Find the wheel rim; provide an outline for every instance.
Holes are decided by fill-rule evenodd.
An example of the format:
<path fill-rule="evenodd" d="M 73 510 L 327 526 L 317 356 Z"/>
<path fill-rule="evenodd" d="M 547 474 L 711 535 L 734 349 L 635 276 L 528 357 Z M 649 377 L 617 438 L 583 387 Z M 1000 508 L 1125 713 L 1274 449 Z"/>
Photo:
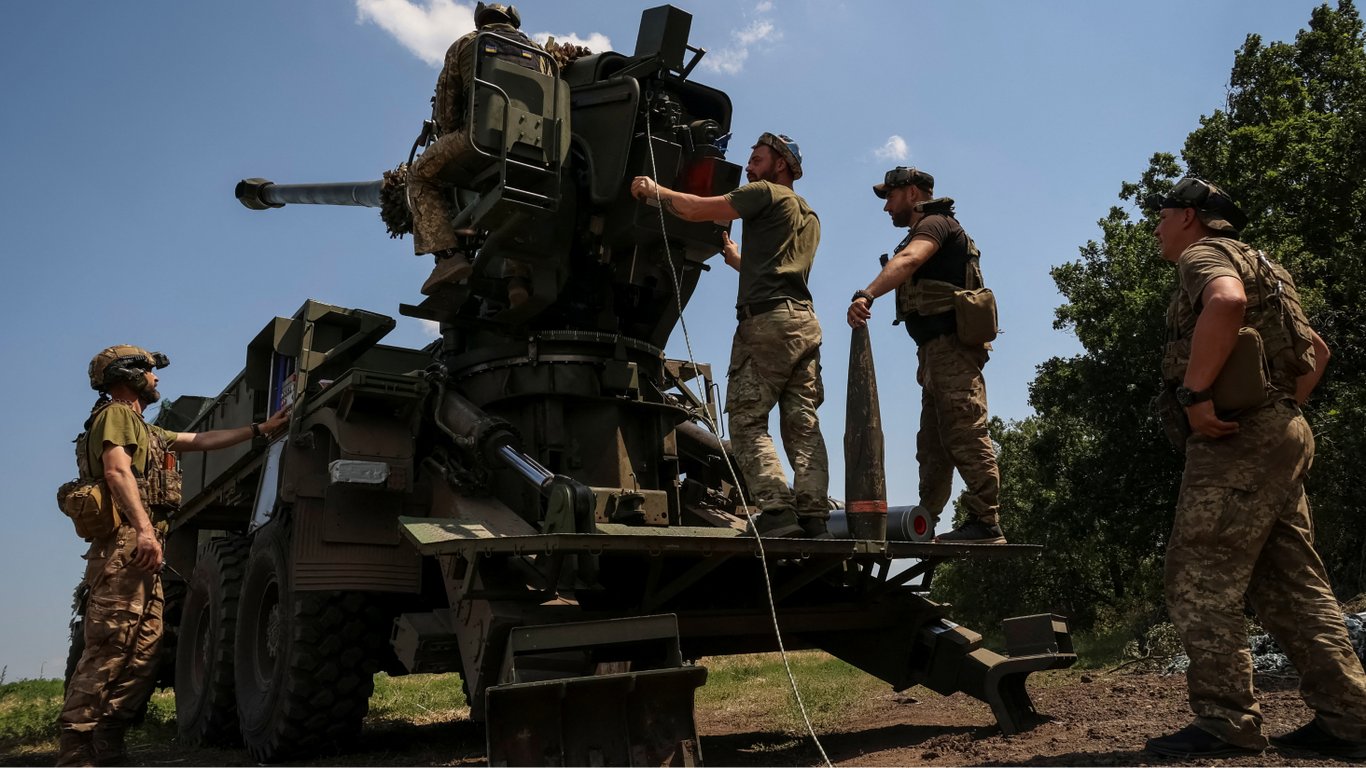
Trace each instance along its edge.
<path fill-rule="evenodd" d="M 187 606 L 191 609 L 197 609 L 192 636 L 194 645 L 191 660 L 191 677 L 185 683 L 191 694 L 197 696 L 201 693 L 208 678 L 211 652 L 210 639 L 212 628 L 212 603 L 206 596 L 202 596 L 202 601 L 196 601 L 196 605 Z"/>
<path fill-rule="evenodd" d="M 263 690 L 268 690 L 275 671 L 276 664 L 280 654 L 280 640 L 281 622 L 278 583 L 272 580 L 263 591 L 258 610 L 257 619 L 256 645 L 254 655 L 256 662 L 257 676 Z"/>

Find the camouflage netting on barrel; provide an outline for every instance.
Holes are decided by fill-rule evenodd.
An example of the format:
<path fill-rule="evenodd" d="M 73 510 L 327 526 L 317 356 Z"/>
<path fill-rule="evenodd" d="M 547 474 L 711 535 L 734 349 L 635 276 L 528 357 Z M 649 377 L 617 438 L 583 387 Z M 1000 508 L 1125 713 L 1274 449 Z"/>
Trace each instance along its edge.
<path fill-rule="evenodd" d="M 408 163 L 402 163 L 394 169 L 383 173 L 383 180 L 380 192 L 381 217 L 391 238 L 398 238 L 413 232 L 413 218 L 407 199 L 407 180 L 409 168 Z"/>
<path fill-rule="evenodd" d="M 552 36 L 547 42 L 544 48 L 554 59 L 561 72 L 576 59 L 593 54 L 591 50 L 584 46 L 571 43 L 562 43 L 555 41 Z"/>

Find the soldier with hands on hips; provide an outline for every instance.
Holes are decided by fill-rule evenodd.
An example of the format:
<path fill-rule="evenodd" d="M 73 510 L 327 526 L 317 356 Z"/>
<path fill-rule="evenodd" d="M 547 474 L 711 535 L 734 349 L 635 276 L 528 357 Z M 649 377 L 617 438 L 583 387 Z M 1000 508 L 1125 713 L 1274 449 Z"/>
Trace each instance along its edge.
<path fill-rule="evenodd" d="M 1313 547 L 1313 524 L 1303 484 L 1315 454 L 1313 433 L 1299 410 L 1324 373 L 1329 348 L 1307 322 L 1291 275 L 1267 256 L 1238 239 L 1247 219 L 1225 192 L 1209 182 L 1186 177 L 1168 194 L 1147 201 L 1161 216 L 1155 231 L 1163 258 L 1176 266 L 1178 281 L 1167 314 L 1168 340 L 1161 365 L 1165 388 L 1159 400 L 1167 432 L 1185 453 L 1183 476 L 1164 566 L 1167 608 L 1190 660 L 1187 679 L 1194 722 L 1180 731 L 1148 740 L 1147 751 L 1182 758 L 1258 754 L 1266 747 L 1244 622 L 1245 599 L 1300 673 L 1300 692 L 1315 717 L 1302 727 L 1269 740 L 1275 746 L 1341 757 L 1366 757 L 1366 675 L 1353 650 L 1323 564 Z"/>

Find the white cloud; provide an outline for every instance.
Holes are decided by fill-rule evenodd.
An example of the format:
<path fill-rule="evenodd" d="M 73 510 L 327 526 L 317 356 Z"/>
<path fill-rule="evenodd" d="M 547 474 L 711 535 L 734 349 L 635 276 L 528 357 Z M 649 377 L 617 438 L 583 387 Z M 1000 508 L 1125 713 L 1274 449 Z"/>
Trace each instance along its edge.
<path fill-rule="evenodd" d="M 474 29 L 474 5 L 458 3 L 453 0 L 355 0 L 359 21 L 372 23 L 389 33 L 403 46 L 430 66 L 440 67 L 451 44 L 460 37 Z M 595 53 L 612 50 L 612 43 L 606 35 L 596 32 L 583 36 L 572 33 L 539 32 L 528 36 L 543 43 L 552 35 L 557 41 L 586 46 Z"/>
<path fill-rule="evenodd" d="M 742 49 L 722 49 L 709 52 L 702 62 L 703 68 L 714 72 L 723 72 L 729 74 L 736 74 L 740 72 L 749 54 L 748 50 Z"/>
<path fill-rule="evenodd" d="M 441 330 L 440 323 L 435 321 L 423 319 L 419 319 L 422 333 L 427 338 L 436 339 L 441 337 Z"/>
<path fill-rule="evenodd" d="M 909 156 L 909 149 L 904 139 L 898 135 L 893 135 L 880 147 L 876 148 L 873 152 L 874 157 L 879 160 L 888 160 L 901 161 L 906 160 Z"/>
<path fill-rule="evenodd" d="M 776 26 L 771 21 L 764 19 L 760 19 L 753 22 L 743 29 L 732 34 L 742 46 L 748 46 L 761 41 L 780 38 L 781 34 L 777 32 Z"/>
<path fill-rule="evenodd" d="M 473 7 L 456 3 L 451 0 L 426 0 L 425 4 L 416 3 L 411 0 L 355 0 L 359 19 L 373 23 L 386 31 L 411 52 L 434 68 L 442 65 L 446 51 L 457 38 L 474 29 Z"/>
<path fill-rule="evenodd" d="M 773 8 L 773 2 L 770 0 L 762 0 L 756 4 L 755 12 L 760 14 L 770 12 Z"/>
<path fill-rule="evenodd" d="M 723 72 L 727 74 L 739 74 L 749 56 L 752 48 L 758 44 L 774 42 L 782 38 L 781 30 L 769 19 L 760 18 L 753 21 L 743 28 L 731 33 L 734 45 L 709 52 L 702 62 L 703 68 L 715 72 Z M 771 3 L 761 2 L 755 9 L 761 13 L 771 10 Z"/>

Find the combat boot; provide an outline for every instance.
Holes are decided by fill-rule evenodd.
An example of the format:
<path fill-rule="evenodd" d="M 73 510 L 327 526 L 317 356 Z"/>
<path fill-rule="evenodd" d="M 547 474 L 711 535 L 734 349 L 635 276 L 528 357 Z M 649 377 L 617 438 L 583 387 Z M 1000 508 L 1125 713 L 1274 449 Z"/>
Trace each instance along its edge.
<path fill-rule="evenodd" d="M 447 285 L 454 285 L 468 278 L 472 272 L 472 266 L 462 252 L 454 249 L 446 249 L 435 253 L 436 263 L 431 273 L 420 289 L 422 294 L 430 296 L 440 288 Z"/>
<path fill-rule="evenodd" d="M 949 532 L 935 537 L 934 543 L 957 544 L 1006 544 L 1007 542 L 999 525 L 986 523 L 977 518 L 973 518 Z"/>
<path fill-rule="evenodd" d="M 82 731 L 62 730 L 59 734 L 57 766 L 95 766 L 94 751 L 91 732 Z"/>
<path fill-rule="evenodd" d="M 746 529 L 746 535 L 753 537 L 757 534 L 763 538 L 782 538 L 803 536 L 805 533 L 793 509 L 775 509 L 752 515 Z"/>
<path fill-rule="evenodd" d="M 1227 742 L 1193 724 L 1181 730 L 1171 734 L 1150 739 L 1145 744 L 1145 751 L 1159 755 L 1184 759 L 1258 755 L 1264 750 L 1244 747 Z"/>
<path fill-rule="evenodd" d="M 819 539 L 828 539 L 833 538 L 832 534 L 829 532 L 826 518 L 814 515 L 800 516 L 799 521 L 806 538 Z"/>
<path fill-rule="evenodd" d="M 1321 726 L 1320 720 L 1316 717 L 1305 725 L 1284 735 L 1270 737 L 1270 743 L 1280 749 L 1302 750 L 1335 757 L 1350 758 L 1366 758 L 1366 742 L 1346 740 L 1333 735 Z"/>
<path fill-rule="evenodd" d="M 128 759 L 125 743 L 126 728 L 119 726 L 115 727 L 97 727 L 92 734 L 92 744 L 94 756 L 94 765 L 99 766 L 123 766 L 128 764 Z"/>

